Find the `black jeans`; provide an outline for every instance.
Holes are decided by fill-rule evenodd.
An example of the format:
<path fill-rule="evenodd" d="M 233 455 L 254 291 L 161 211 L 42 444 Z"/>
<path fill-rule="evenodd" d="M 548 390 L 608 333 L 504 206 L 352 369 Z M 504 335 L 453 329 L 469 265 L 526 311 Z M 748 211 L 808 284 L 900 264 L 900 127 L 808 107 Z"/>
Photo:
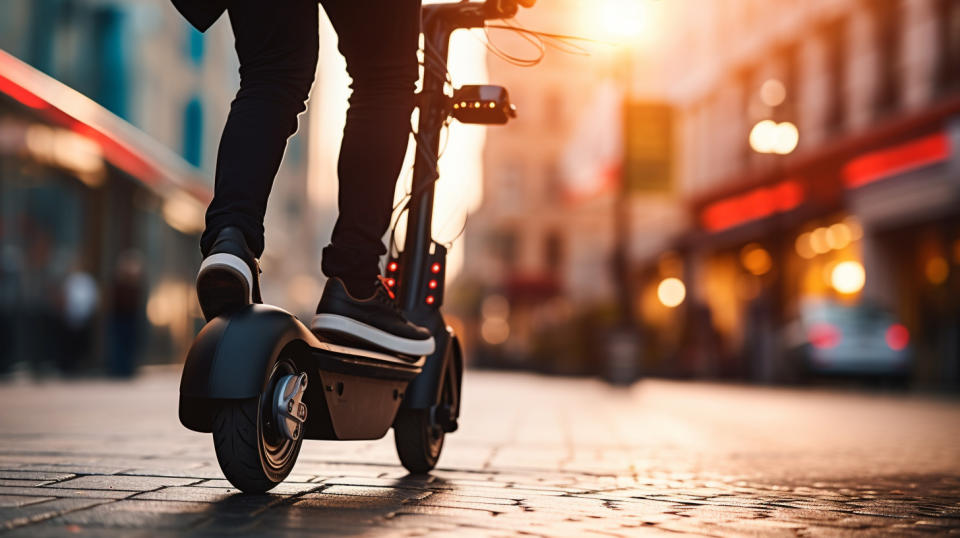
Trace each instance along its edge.
<path fill-rule="evenodd" d="M 323 249 L 322 271 L 329 277 L 344 277 L 348 282 L 375 281 L 380 256 L 386 251 L 381 238 L 389 225 L 394 189 L 407 145 L 418 73 L 419 0 L 320 0 L 338 36 L 338 47 L 346 61 L 352 89 L 338 164 L 339 188 L 339 214 L 330 245 Z M 289 137 L 297 130 L 297 117 L 303 110 L 314 76 L 318 54 L 318 0 L 231 0 L 228 10 L 240 64 L 240 88 L 232 104 L 218 150 L 214 197 L 206 213 L 206 229 L 201 239 L 201 251 L 206 254 L 222 227 L 239 226 L 258 258 L 264 249 L 263 221 L 267 200 Z"/>

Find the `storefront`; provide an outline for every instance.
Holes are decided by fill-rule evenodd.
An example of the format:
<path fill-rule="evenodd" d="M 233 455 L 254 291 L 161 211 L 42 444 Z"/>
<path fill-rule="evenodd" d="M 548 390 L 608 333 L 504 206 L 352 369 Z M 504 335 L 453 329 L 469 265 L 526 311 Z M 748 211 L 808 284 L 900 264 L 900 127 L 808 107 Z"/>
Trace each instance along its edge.
<path fill-rule="evenodd" d="M 683 319 L 687 336 L 681 347 L 694 348 L 677 354 L 681 373 L 725 376 L 766 381 L 793 381 L 805 372 L 795 351 L 832 343 L 817 340 L 805 320 L 834 310 L 857 314 L 843 323 L 861 326 L 872 318 L 877 340 L 902 356 L 910 356 L 905 376 L 921 387 L 957 387 L 960 355 L 960 161 L 960 103 L 957 99 L 871 129 L 868 133 L 846 138 L 821 149 L 792 156 L 732 188 L 694 201 L 691 208 L 698 226 L 677 245 L 682 268 L 673 270 L 686 286 L 686 303 L 672 315 Z M 669 276 L 660 268 L 648 281 Z M 859 349 L 867 349 L 869 342 L 860 342 Z"/>
<path fill-rule="evenodd" d="M 128 376 L 138 362 L 180 360 L 200 320 L 192 285 L 198 258 L 196 243 L 203 224 L 203 208 L 212 193 L 191 169 L 129 125 L 81 95 L 0 51 L 0 344 L 0 375 L 16 367 L 27 367 L 41 374 L 56 369 L 68 373 L 94 370 Z"/>

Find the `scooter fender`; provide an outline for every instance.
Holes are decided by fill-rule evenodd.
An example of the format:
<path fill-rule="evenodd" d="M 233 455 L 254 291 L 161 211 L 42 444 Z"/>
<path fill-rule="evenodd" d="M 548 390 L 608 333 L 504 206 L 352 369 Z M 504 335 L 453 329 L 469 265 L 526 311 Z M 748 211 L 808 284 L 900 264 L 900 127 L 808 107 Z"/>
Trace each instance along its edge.
<path fill-rule="evenodd" d="M 243 399 L 257 397 L 264 387 L 268 373 L 284 349 L 296 342 L 310 342 L 316 339 L 295 316 L 279 308 L 267 305 L 254 304 L 228 315 L 220 316 L 207 323 L 199 333 L 187 354 L 181 378 L 179 416 L 181 423 L 190 430 L 210 433 L 214 403 L 223 399 Z"/>

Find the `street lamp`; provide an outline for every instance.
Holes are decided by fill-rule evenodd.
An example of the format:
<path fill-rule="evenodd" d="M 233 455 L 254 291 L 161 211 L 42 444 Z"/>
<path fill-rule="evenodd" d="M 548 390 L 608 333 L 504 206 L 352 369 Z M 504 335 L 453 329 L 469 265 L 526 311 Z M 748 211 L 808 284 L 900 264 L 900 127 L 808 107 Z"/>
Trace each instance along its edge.
<path fill-rule="evenodd" d="M 799 131 L 794 123 L 787 121 L 779 123 L 770 120 L 763 120 L 754 125 L 749 135 L 749 142 L 752 149 L 759 153 L 786 155 L 793 152 L 797 147 L 799 140 Z"/>

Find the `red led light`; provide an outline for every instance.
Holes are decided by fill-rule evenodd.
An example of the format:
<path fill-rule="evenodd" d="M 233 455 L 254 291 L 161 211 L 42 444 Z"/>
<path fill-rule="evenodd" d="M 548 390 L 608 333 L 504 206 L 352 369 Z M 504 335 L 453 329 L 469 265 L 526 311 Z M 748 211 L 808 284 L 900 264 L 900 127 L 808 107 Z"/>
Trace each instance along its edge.
<path fill-rule="evenodd" d="M 885 339 L 888 346 L 895 351 L 900 351 L 906 348 L 909 342 L 909 332 L 905 326 L 901 324 L 892 324 L 887 330 L 885 334 Z"/>
<path fill-rule="evenodd" d="M 438 285 L 437 281 L 435 280 L 430 280 L 428 283 L 428 287 L 431 289 L 436 289 Z"/>
<path fill-rule="evenodd" d="M 425 299 L 426 304 L 430 305 L 434 304 L 435 300 L 435 297 L 432 295 L 427 295 Z"/>
<path fill-rule="evenodd" d="M 390 262 L 387 267 L 389 272 L 394 272 L 398 269 L 398 265 L 397 262 Z"/>
<path fill-rule="evenodd" d="M 395 280 L 394 278 L 387 278 L 386 281 L 387 286 L 391 287 L 395 286 L 396 281 Z"/>
<path fill-rule="evenodd" d="M 442 266 L 438 263 L 433 263 L 431 267 L 431 272 L 436 274 L 440 272 Z"/>

